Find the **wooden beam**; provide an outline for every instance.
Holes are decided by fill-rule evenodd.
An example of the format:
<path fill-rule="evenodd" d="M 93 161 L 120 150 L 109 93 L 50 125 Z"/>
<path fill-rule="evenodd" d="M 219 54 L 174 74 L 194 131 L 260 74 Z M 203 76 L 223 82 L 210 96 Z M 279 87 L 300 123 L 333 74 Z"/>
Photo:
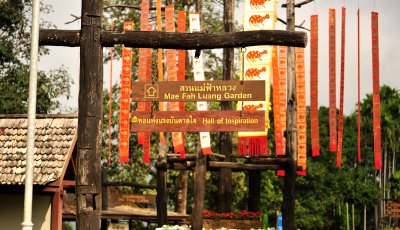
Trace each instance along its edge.
<path fill-rule="evenodd" d="M 101 153 L 101 129 L 102 125 L 103 75 L 103 51 L 100 42 L 102 11 L 102 0 L 82 0 L 82 18 L 80 38 L 80 64 L 79 93 L 78 142 L 76 187 L 77 217 L 77 222 L 76 226 L 78 230 L 85 229 L 100 229 L 100 217 L 102 204 L 101 199 Z"/>
<path fill-rule="evenodd" d="M 115 182 L 109 181 L 107 181 L 102 183 L 104 184 L 102 185 L 107 186 L 127 186 L 136 188 L 147 189 L 156 189 L 157 187 L 156 185 L 152 185 L 136 183 L 132 182 L 124 181 Z"/>
<path fill-rule="evenodd" d="M 208 161 L 208 166 L 210 169 L 217 168 L 226 168 L 244 170 L 255 170 L 253 171 L 262 170 L 280 170 L 286 168 L 282 165 L 272 164 L 262 164 L 264 165 L 250 164 L 241 163 L 231 162 L 222 162 L 210 161 L 209 163 Z"/>
<path fill-rule="evenodd" d="M 112 47 L 117 44 L 123 44 L 127 47 L 181 49 L 189 50 L 198 49 L 206 49 L 229 48 L 265 45 L 274 45 L 300 47 L 306 47 L 307 41 L 307 34 L 304 32 L 291 32 L 279 30 L 261 30 L 259 31 L 249 31 L 231 32 L 211 34 L 205 33 L 183 33 L 163 32 L 153 31 L 149 32 L 143 31 L 126 31 L 122 32 L 106 31 L 102 31 L 100 34 L 101 45 L 104 47 Z M 41 29 L 40 32 L 39 45 L 62 46 L 69 46 L 71 47 L 80 45 L 79 36 L 80 32 L 77 30 L 67 30 Z"/>

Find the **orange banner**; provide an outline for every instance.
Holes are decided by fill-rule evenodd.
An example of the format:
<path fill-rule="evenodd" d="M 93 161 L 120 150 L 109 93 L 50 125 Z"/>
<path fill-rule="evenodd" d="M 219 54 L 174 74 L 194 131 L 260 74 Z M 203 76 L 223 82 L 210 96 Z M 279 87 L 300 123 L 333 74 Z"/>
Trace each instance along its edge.
<path fill-rule="evenodd" d="M 311 15 L 310 47 L 310 118 L 311 128 L 310 132 L 311 134 L 311 138 L 312 156 L 319 156 L 320 154 L 319 126 L 318 109 L 318 15 Z"/>
<path fill-rule="evenodd" d="M 298 141 L 297 165 L 302 167 L 302 171 L 297 173 L 300 175 L 306 176 L 307 145 L 307 126 L 306 119 L 307 115 L 306 106 L 306 101 L 305 78 L 304 55 L 304 48 L 296 48 L 296 89 L 297 111 L 297 123 Z"/>
<path fill-rule="evenodd" d="M 166 49 L 166 57 L 167 75 L 168 81 L 177 81 L 178 79 L 177 56 L 177 50 L 173 49 Z M 174 153 L 179 153 L 181 158 L 185 158 L 184 136 L 182 132 L 172 132 L 172 140 L 174 148 Z M 174 7 L 173 5 L 169 6 L 166 6 L 165 11 L 166 32 L 175 32 Z M 181 106 L 179 102 L 168 102 L 168 111 L 180 111 Z M 180 21 L 182 21 L 182 17 L 181 15 Z"/>
<path fill-rule="evenodd" d="M 335 15 L 337 10 L 333 9 L 329 9 L 329 122 L 330 144 L 330 151 L 335 152 L 337 148 L 337 140 L 336 107 L 336 17 Z"/>
<path fill-rule="evenodd" d="M 120 118 L 119 139 L 120 137 L 119 144 L 119 148 L 120 162 L 124 163 L 129 161 L 129 149 L 130 127 L 130 100 L 131 78 L 132 52 L 132 49 L 123 47 L 122 50 L 122 65 L 121 84 L 120 107 Z M 134 22 L 124 22 L 124 31 L 132 31 L 134 28 Z"/>

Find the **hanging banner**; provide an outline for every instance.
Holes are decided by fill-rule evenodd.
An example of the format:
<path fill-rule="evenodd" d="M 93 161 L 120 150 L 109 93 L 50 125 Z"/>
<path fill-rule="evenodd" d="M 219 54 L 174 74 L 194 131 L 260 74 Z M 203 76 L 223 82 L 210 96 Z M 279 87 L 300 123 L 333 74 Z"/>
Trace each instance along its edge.
<path fill-rule="evenodd" d="M 152 80 L 151 74 L 152 68 L 151 64 L 152 56 L 152 49 L 144 48 L 139 48 L 138 73 L 138 81 L 143 82 L 151 82 Z M 150 163 L 150 132 L 138 132 L 138 143 L 143 146 L 143 160 L 146 164 Z M 151 31 L 151 26 L 149 23 L 149 8 L 150 4 L 149 0 L 143 0 L 141 6 L 140 29 L 140 31 Z M 137 111 L 150 111 L 151 107 L 150 102 L 138 102 L 138 106 Z"/>
<path fill-rule="evenodd" d="M 195 58 L 195 51 L 191 50 L 193 51 L 190 51 L 190 56 L 192 60 L 193 66 L 194 80 L 197 81 L 205 81 L 204 70 L 203 57 L 202 52 L 201 52 L 199 57 Z M 212 153 L 210 133 L 208 132 L 200 132 L 200 143 L 203 155 L 204 154 L 208 154 Z M 189 16 L 189 23 L 190 31 L 191 33 L 195 32 L 199 32 L 201 31 L 200 24 L 200 15 L 197 13 L 190 13 Z M 208 110 L 208 106 L 206 101 L 197 101 L 197 110 L 200 111 L 206 111 Z"/>
<path fill-rule="evenodd" d="M 245 81 L 252 80 L 265 80 L 266 96 L 266 101 L 262 102 L 249 101 L 243 102 L 239 101 L 237 109 L 240 110 L 257 110 L 266 111 L 265 124 L 265 132 L 238 132 L 238 155 L 260 155 L 269 154 L 268 145 L 269 114 L 270 109 L 270 84 L 272 73 L 272 65 L 273 51 L 272 46 L 255 46 L 242 49 L 240 57 L 243 64 L 240 79 Z M 276 1 L 258 2 L 251 0 L 246 0 L 243 20 L 243 26 L 245 31 L 256 30 L 271 30 L 275 29 L 276 15 Z"/>
<path fill-rule="evenodd" d="M 157 72 L 158 78 L 158 82 L 162 82 L 164 81 L 163 64 L 163 51 L 162 49 L 158 49 L 157 54 L 157 66 L 158 74 Z M 157 0 L 156 3 L 156 27 L 157 31 L 161 32 L 162 30 L 161 10 L 161 0 Z M 166 139 L 165 141 L 164 133 L 161 132 L 159 136 L 160 136 L 160 141 L 162 144 L 166 144 Z M 164 102 L 160 102 L 159 105 L 159 111 L 164 111 Z"/>
<path fill-rule="evenodd" d="M 166 55 L 167 77 L 168 81 L 178 81 L 177 55 L 177 50 L 173 49 L 166 49 Z M 181 159 L 185 157 L 184 136 L 182 132 L 172 132 L 172 140 L 174 148 L 174 152 L 180 154 Z M 165 20 L 166 24 L 165 31 L 168 32 L 175 32 L 175 19 L 174 6 L 170 5 L 165 7 Z M 168 111 L 180 111 L 180 102 L 168 102 Z"/>
<path fill-rule="evenodd" d="M 319 128 L 318 107 L 318 15 L 311 15 L 310 47 L 310 118 L 311 128 L 310 132 L 311 134 L 311 138 L 312 156 L 319 156 L 320 154 Z"/>
<path fill-rule="evenodd" d="M 343 113 L 344 95 L 344 91 L 345 59 L 345 32 L 346 12 L 346 8 L 342 6 L 342 18 L 341 39 L 341 62 L 340 83 L 340 104 L 339 108 L 338 129 L 338 138 L 337 157 L 337 161 L 336 163 L 337 167 L 340 167 L 341 163 L 342 150 L 343 138 Z"/>
<path fill-rule="evenodd" d="M 337 148 L 337 140 L 336 107 L 336 9 L 329 9 L 329 123 L 330 145 L 330 151 L 335 152 Z"/>
<path fill-rule="evenodd" d="M 380 113 L 380 79 L 379 46 L 379 41 L 378 12 L 371 12 L 371 18 L 372 40 L 372 67 L 373 73 L 372 71 L 373 83 L 373 125 L 374 147 L 374 155 L 375 167 L 377 170 L 381 170 L 381 136 Z"/>
<path fill-rule="evenodd" d="M 186 61 L 186 50 L 178 50 L 178 81 L 185 81 L 185 77 L 186 65 L 185 67 Z M 183 33 L 187 32 L 186 31 L 186 12 L 184 11 L 179 11 L 178 14 L 178 32 Z M 185 110 L 185 104 L 183 101 L 179 103 L 180 112 Z"/>
<path fill-rule="evenodd" d="M 279 86 L 280 88 L 279 75 L 278 53 L 278 49 L 275 45 L 273 48 L 272 67 L 273 65 L 273 107 L 274 125 L 275 145 L 275 149 L 276 155 L 283 155 L 284 153 L 283 148 L 284 150 L 283 141 L 282 143 L 283 138 L 283 134 L 281 126 L 280 118 L 281 114 L 280 109 L 280 93 Z"/>
<path fill-rule="evenodd" d="M 299 175 L 306 176 L 307 145 L 307 124 L 306 119 L 307 115 L 306 106 L 306 96 L 305 83 L 304 48 L 295 48 L 296 56 L 296 89 L 297 111 L 297 131 L 298 135 L 297 152 L 297 165 L 302 167 L 302 171 L 297 173 Z"/>
<path fill-rule="evenodd" d="M 119 154 L 121 163 L 125 163 L 129 161 L 129 149 L 130 127 L 130 100 L 131 78 L 132 52 L 132 48 L 122 47 L 122 63 L 121 84 L 120 107 L 120 120 L 119 122 L 120 126 L 119 131 Z M 134 28 L 134 22 L 124 22 L 123 29 L 124 27 L 124 31 L 132 31 Z"/>
<path fill-rule="evenodd" d="M 287 101 L 286 97 L 287 89 L 286 85 L 287 59 L 287 51 L 286 53 L 287 48 L 285 47 L 278 47 L 278 60 L 279 82 L 279 107 L 280 113 L 279 120 L 281 128 L 282 136 L 282 153 L 280 152 L 275 153 L 278 155 L 284 155 L 286 151 L 286 140 L 284 136 L 284 132 L 286 129 L 286 109 Z M 278 176 L 283 176 L 285 175 L 285 171 L 283 170 L 278 170 L 277 173 Z"/>

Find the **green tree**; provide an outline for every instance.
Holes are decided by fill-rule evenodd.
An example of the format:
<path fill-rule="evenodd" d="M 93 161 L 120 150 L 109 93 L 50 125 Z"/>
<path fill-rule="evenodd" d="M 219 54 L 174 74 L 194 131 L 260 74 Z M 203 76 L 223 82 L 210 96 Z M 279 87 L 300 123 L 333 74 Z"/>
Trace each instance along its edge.
<path fill-rule="evenodd" d="M 29 68 L 28 62 L 30 50 L 30 27 L 31 1 L 23 0 L 9 0 L 0 2 L 0 37 L 0 89 L 2 93 L 0 97 L 0 113 L 26 113 L 28 104 Z M 47 72 L 43 71 L 38 72 L 37 110 L 37 113 L 46 113 L 53 112 L 60 108 L 60 104 L 59 97 L 64 96 L 68 98 L 70 95 L 70 86 L 73 82 L 65 68 L 61 67 Z M 51 10 L 51 5 L 41 5 L 41 13 L 49 13 Z M 48 49 L 44 48 L 40 48 L 39 53 L 40 57 L 48 53 Z M 47 28 L 51 26 L 50 22 L 43 21 L 40 26 Z"/>

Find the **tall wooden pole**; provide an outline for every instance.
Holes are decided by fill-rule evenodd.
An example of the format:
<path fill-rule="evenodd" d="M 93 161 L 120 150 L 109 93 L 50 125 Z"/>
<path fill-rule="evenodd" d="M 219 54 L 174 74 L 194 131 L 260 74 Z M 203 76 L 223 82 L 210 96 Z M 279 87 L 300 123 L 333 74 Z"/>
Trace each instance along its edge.
<path fill-rule="evenodd" d="M 222 168 L 219 170 L 218 199 L 218 212 L 231 212 L 232 196 L 232 170 L 227 168 Z M 234 66 L 234 48 L 225 48 L 223 54 L 223 80 L 231 80 L 233 74 Z M 231 161 L 232 147 L 232 132 L 221 132 L 219 138 L 220 153 L 226 156 L 224 161 Z M 224 0 L 224 26 L 225 32 L 233 32 L 233 0 Z M 221 104 L 221 110 L 232 110 L 232 102 L 224 101 Z"/>
<path fill-rule="evenodd" d="M 103 56 L 102 47 L 100 43 L 102 8 L 102 0 L 82 0 L 82 20 L 81 18 L 80 55 L 79 106 L 78 133 L 77 175 L 76 180 L 77 216 L 77 229 L 94 229 L 98 230 L 100 227 L 100 214 L 102 205 L 101 198 L 101 136 L 103 77 Z"/>
<path fill-rule="evenodd" d="M 287 141 L 286 152 L 289 158 L 289 164 L 285 171 L 283 198 L 282 208 L 283 222 L 283 228 L 286 230 L 291 230 L 295 229 L 294 219 L 295 197 L 296 164 L 297 148 L 297 132 L 296 128 L 297 124 L 297 116 L 296 107 L 297 107 L 296 96 L 295 63 L 295 49 L 292 47 L 288 47 L 287 52 L 287 126 L 286 137 Z M 295 31 L 295 8 L 294 10 L 295 0 L 287 0 L 287 31 Z"/>

